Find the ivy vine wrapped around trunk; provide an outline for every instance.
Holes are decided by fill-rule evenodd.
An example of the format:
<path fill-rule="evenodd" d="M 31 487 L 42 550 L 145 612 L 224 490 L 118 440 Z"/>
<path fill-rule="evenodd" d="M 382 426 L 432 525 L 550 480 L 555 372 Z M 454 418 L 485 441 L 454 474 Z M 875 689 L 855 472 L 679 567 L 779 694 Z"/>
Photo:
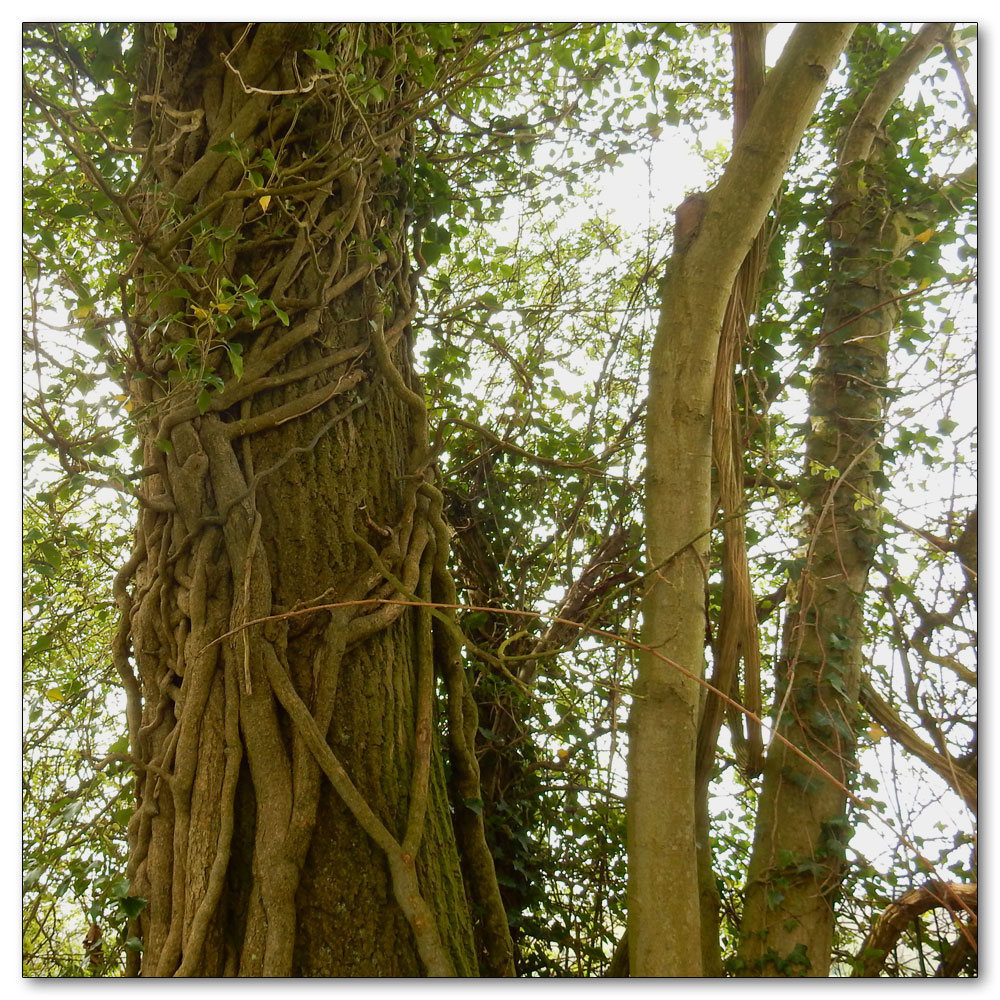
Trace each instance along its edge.
<path fill-rule="evenodd" d="M 833 905 L 844 869 L 850 832 L 847 814 L 848 790 L 855 780 L 856 732 L 865 635 L 863 615 L 867 580 L 881 536 L 878 479 L 886 403 L 890 337 L 899 318 L 902 286 L 891 265 L 912 245 L 913 232 L 884 175 L 885 161 L 893 154 L 877 135 L 884 117 L 919 64 L 950 33 L 951 25 L 925 25 L 881 75 L 843 136 L 829 222 L 831 273 L 812 382 L 803 493 L 807 505 L 798 577 L 791 581 L 776 694 L 778 732 L 810 760 L 776 739 L 768 752 L 742 920 L 739 966 L 742 975 L 829 975 L 834 923 Z M 828 773 L 824 777 L 808 760 L 818 763 Z"/>
<path fill-rule="evenodd" d="M 146 26 L 135 139 L 151 167 L 118 206 L 145 243 L 134 265 L 137 291 L 131 314 L 130 412 L 139 425 L 146 472 L 134 554 L 115 586 L 123 618 L 115 655 L 127 678 L 130 648 L 138 669 L 129 712 L 139 805 L 130 828 L 132 894 L 148 901 L 138 919 L 143 975 L 364 976 L 453 975 L 511 971 L 509 937 L 479 817 L 463 803 L 478 799 L 473 709 L 447 617 L 384 599 L 455 601 L 445 564 L 447 540 L 431 463 L 424 398 L 413 367 L 409 325 L 414 315 L 416 269 L 409 250 L 424 197 L 410 126 L 430 79 L 439 93 L 462 71 L 461 63 L 425 55 L 409 28 L 372 24 L 325 30 L 302 24 L 185 25 L 169 40 L 162 27 Z M 452 806 L 433 720 L 436 670 L 447 689 Z M 483 915 L 474 934 L 470 905 Z"/>

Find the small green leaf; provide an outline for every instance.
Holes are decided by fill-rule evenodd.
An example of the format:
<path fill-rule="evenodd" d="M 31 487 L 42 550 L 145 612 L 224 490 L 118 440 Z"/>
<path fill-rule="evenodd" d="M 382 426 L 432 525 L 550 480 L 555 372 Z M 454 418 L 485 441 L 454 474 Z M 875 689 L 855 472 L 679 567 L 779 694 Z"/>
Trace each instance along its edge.
<path fill-rule="evenodd" d="M 61 218 L 66 219 L 70 219 L 85 216 L 90 214 L 90 210 L 78 203 L 72 203 L 64 206 L 57 210 L 56 215 Z"/>
<path fill-rule="evenodd" d="M 835 675 L 831 675 L 828 679 L 830 686 L 839 694 L 846 699 L 848 698 L 848 693 L 841 678 Z"/>
<path fill-rule="evenodd" d="M 239 379 L 243 376 L 244 365 L 242 355 L 242 345 L 238 343 L 232 343 L 226 345 L 229 358 L 233 373 L 236 378 Z M 259 317 L 259 309 L 257 314 Z"/>
<path fill-rule="evenodd" d="M 201 415 L 205 414 L 211 406 L 212 401 L 210 391 L 206 388 L 202 388 L 198 394 L 196 400 L 196 404 Z"/>
<path fill-rule="evenodd" d="M 241 150 L 234 138 L 230 137 L 210 147 L 208 151 L 224 154 L 242 160 L 242 155 Z"/>
<path fill-rule="evenodd" d="M 659 61 L 654 55 L 650 54 L 642 62 L 639 67 L 640 73 L 651 82 L 655 79 L 659 72 L 660 66 Z"/>
<path fill-rule="evenodd" d="M 37 550 L 38 554 L 52 567 L 57 570 L 61 567 L 62 561 L 62 554 L 54 543 L 46 541 L 39 544 Z"/>
<path fill-rule="evenodd" d="M 22 884 L 24 890 L 32 888 L 37 884 L 44 873 L 44 867 L 38 866 L 25 873 Z"/>
<path fill-rule="evenodd" d="M 62 811 L 60 815 L 60 819 L 65 822 L 70 822 L 76 819 L 83 806 L 83 800 L 76 800 L 69 803 Z"/>
<path fill-rule="evenodd" d="M 552 56 L 558 66 L 572 71 L 575 67 L 574 54 L 571 48 L 565 47 L 559 47 L 554 50 Z"/>
<path fill-rule="evenodd" d="M 130 918 L 138 916 L 141 911 L 145 908 L 147 901 L 139 897 L 126 897 L 121 900 L 119 905 L 122 911 Z"/>
<path fill-rule="evenodd" d="M 323 50 L 309 49 L 303 49 L 304 53 L 312 58 L 320 68 L 329 72 L 334 72 L 336 69 L 336 64 L 331 55 L 327 52 Z"/>
<path fill-rule="evenodd" d="M 113 899 L 122 899 L 126 898 L 130 887 L 130 881 L 126 876 L 113 882 L 109 888 L 108 893 L 109 897 Z"/>
<path fill-rule="evenodd" d="M 286 327 L 288 327 L 290 323 L 290 319 L 287 313 L 278 307 L 270 300 L 265 300 L 281 323 Z"/>

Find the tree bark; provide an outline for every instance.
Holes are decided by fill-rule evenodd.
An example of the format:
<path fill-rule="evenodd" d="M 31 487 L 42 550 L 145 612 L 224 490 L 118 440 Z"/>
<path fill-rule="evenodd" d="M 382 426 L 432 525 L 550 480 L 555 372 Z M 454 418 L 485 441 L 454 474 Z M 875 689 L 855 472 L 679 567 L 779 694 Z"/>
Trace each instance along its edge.
<path fill-rule="evenodd" d="M 705 560 L 711 517 L 712 399 L 719 334 L 733 280 L 763 222 L 829 74 L 854 26 L 813 24 L 797 28 L 767 82 L 719 184 L 708 194 L 687 200 L 678 213 L 673 254 L 663 286 L 663 307 L 651 356 L 647 430 L 646 521 L 648 561 L 656 576 L 643 604 L 644 643 L 654 651 L 641 655 L 630 723 L 628 826 L 630 971 L 633 976 L 698 976 L 702 974 L 695 822 L 695 763 L 700 694 L 698 682 L 675 668 L 677 663 L 695 677 L 703 675 Z"/>
<path fill-rule="evenodd" d="M 874 477 L 882 469 L 878 450 L 884 423 L 890 335 L 899 317 L 899 283 L 890 266 L 911 243 L 881 168 L 884 152 L 876 141 L 878 127 L 908 78 L 951 26 L 931 25 L 922 30 L 879 77 L 844 137 L 830 213 L 831 276 L 810 395 L 810 431 L 806 443 L 804 556 L 796 578 L 792 578 L 776 686 L 777 727 L 784 737 L 837 780 L 830 782 L 782 742 L 774 741 L 767 755 L 742 919 L 739 959 L 743 975 L 824 977 L 829 974 L 834 925 L 833 905 L 843 872 L 850 832 L 846 789 L 855 781 L 856 728 L 864 638 L 864 594 L 880 536 L 879 496 Z"/>
<path fill-rule="evenodd" d="M 135 143 L 145 148 L 145 172 L 121 205 L 146 243 L 135 267 L 137 291 L 130 321 L 130 410 L 138 423 L 146 472 L 135 552 L 115 587 L 123 615 L 116 656 L 136 662 L 142 703 L 129 706 L 139 805 L 130 828 L 130 892 L 147 901 L 135 925 L 144 950 L 130 971 L 152 976 L 365 976 L 462 975 L 510 971 L 509 939 L 478 819 L 465 804 L 478 786 L 469 695 L 445 617 L 385 600 L 452 600 L 441 496 L 434 483 L 422 389 L 414 372 L 410 333 L 417 273 L 411 258 L 412 219 L 420 210 L 411 125 L 423 89 L 411 79 L 409 28 L 385 25 L 186 24 L 169 40 L 161 28 L 146 25 Z M 435 673 L 448 693 L 452 803 L 435 723 Z M 470 902 L 484 915 L 475 944 Z M 454 70 L 438 60 L 435 84 Z"/>

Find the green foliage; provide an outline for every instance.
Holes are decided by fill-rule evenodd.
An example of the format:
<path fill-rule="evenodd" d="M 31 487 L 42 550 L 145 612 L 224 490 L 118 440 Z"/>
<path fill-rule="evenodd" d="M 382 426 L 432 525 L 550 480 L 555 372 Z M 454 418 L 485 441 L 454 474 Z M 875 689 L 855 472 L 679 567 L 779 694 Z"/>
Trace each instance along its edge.
<path fill-rule="evenodd" d="M 113 975 L 120 967 L 121 938 L 126 915 L 114 891 L 125 868 L 124 832 L 132 812 L 120 694 L 106 655 L 116 618 L 110 594 L 108 572 L 98 558 L 121 552 L 124 540 L 118 530 L 78 498 L 60 504 L 54 495 L 44 502 L 29 500 L 25 510 L 23 708 L 25 712 L 23 794 L 24 975 Z M 91 920 L 97 922 L 103 931 L 102 965 L 82 961 L 80 943 Z"/>

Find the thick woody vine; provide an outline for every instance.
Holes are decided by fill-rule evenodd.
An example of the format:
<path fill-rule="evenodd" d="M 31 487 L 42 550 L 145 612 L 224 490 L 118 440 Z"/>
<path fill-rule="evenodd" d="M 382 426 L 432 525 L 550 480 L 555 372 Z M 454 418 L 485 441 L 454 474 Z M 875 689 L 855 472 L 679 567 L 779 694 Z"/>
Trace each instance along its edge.
<path fill-rule="evenodd" d="M 473 971 L 456 967 L 421 887 L 419 856 L 430 786 L 435 665 L 443 672 L 459 847 L 471 899 L 481 913 L 486 964 L 497 974 L 511 971 L 509 937 L 478 815 L 460 803 L 478 801 L 478 768 L 473 751 L 475 712 L 452 633 L 428 612 L 391 604 L 346 606 L 311 617 L 312 670 L 292 661 L 288 624 L 240 627 L 285 609 L 273 603 L 275 565 L 266 541 L 258 490 L 279 468 L 332 434 L 349 445 L 357 416 L 375 399 L 392 406 L 409 444 L 396 515 L 388 524 L 358 496 L 348 532 L 355 544 L 354 572 L 335 595 L 346 602 L 403 595 L 455 603 L 446 563 L 448 534 L 434 477 L 424 400 L 413 373 L 408 341 L 417 277 L 408 246 L 419 243 L 420 178 L 414 173 L 409 124 L 428 91 L 447 92 L 455 63 L 432 59 L 433 84 L 420 88 L 406 61 L 420 58 L 403 29 L 381 28 L 377 46 L 350 28 L 324 49 L 294 25 L 264 25 L 238 36 L 219 67 L 195 66 L 197 25 L 171 40 L 151 28 L 135 131 L 148 168 L 126 194 L 113 196 L 137 246 L 135 264 L 120 282 L 132 353 L 124 362 L 130 412 L 140 428 L 144 462 L 135 550 L 114 584 L 122 619 L 113 655 L 126 689 L 138 804 L 130 829 L 132 893 L 148 901 L 134 928 L 157 963 L 144 974 L 197 975 L 228 880 L 240 770 L 248 768 L 256 793 L 255 882 L 249 892 L 245 939 L 261 959 L 225 973 L 289 974 L 292 960 L 296 890 L 316 819 L 319 781 L 327 779 L 358 824 L 385 855 L 393 896 L 411 929 L 424 970 L 437 976 Z M 402 835 L 361 794 L 327 740 L 343 658 L 406 616 L 416 641 L 411 776 Z M 309 419 L 310 435 L 277 457 L 256 443 L 292 423 Z M 199 71 L 209 82 L 193 95 L 169 86 Z M 198 809 L 207 787 L 221 807 L 213 820 Z M 364 71 L 354 75 L 351 60 L 360 51 Z M 305 80 L 308 49 L 316 65 Z"/>

